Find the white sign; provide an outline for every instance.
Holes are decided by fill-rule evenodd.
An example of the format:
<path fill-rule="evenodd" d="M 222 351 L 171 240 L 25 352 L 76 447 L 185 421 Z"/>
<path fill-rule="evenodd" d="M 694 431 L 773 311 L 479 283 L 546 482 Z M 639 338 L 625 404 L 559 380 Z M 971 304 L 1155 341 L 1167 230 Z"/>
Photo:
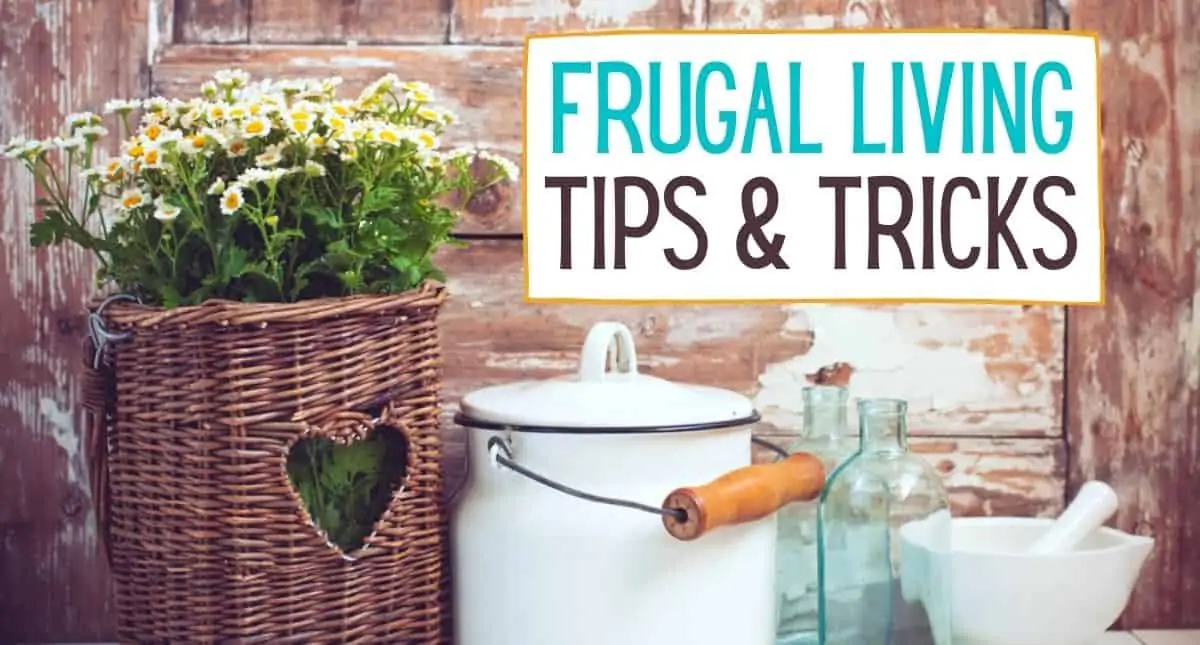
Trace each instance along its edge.
<path fill-rule="evenodd" d="M 1102 304 L 1104 298 L 1101 212 L 1097 42 L 1093 35 L 1066 32 L 906 31 L 815 31 L 770 33 L 624 32 L 529 37 L 524 71 L 526 296 L 529 301 L 688 302 L 751 301 L 817 302 L 872 301 Z"/>

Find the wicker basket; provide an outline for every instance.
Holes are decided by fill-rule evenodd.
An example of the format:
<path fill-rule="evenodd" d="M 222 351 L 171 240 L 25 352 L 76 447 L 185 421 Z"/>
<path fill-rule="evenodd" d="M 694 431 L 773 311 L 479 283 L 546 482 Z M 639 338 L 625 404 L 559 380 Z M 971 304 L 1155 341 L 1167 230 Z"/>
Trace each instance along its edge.
<path fill-rule="evenodd" d="M 123 642 L 395 643 L 421 645 L 449 642 L 446 518 L 440 501 L 442 484 L 438 402 L 441 360 L 436 318 L 445 295 L 441 287 L 429 286 L 397 296 L 363 296 L 285 304 L 251 304 L 221 301 L 168 310 L 123 303 L 110 304 L 102 314 L 106 331 L 127 337 L 106 345 L 107 366 L 91 371 L 87 393 L 89 440 L 100 524 L 105 536 L 115 584 L 119 639 Z M 313 524 L 284 472 L 288 451 L 301 437 L 323 436 L 342 441 L 360 438 L 375 427 L 402 429 L 408 445 L 406 478 L 363 548 L 347 556 L 331 545 Z"/>

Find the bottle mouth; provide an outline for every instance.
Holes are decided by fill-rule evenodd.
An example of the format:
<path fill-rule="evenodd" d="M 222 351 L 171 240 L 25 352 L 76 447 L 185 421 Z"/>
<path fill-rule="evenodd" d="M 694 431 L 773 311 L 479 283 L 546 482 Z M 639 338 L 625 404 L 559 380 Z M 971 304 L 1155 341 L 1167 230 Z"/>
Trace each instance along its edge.
<path fill-rule="evenodd" d="M 902 399 L 890 398 L 873 398 L 859 400 L 857 404 L 857 409 L 860 416 L 866 415 L 879 417 L 880 416 L 904 416 L 907 412 L 907 401 Z"/>

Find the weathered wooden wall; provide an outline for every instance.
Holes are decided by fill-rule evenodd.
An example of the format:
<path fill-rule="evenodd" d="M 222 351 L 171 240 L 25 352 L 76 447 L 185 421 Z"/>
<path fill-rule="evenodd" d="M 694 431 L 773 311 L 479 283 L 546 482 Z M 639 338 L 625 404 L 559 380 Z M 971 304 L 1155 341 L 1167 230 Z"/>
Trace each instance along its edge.
<path fill-rule="evenodd" d="M 107 633 L 111 623 L 106 566 L 99 554 L 79 414 L 83 309 L 91 286 L 92 263 L 75 249 L 33 253 L 27 241 L 34 196 L 32 180 L 12 163 L 0 162 L 0 545 L 0 642 L 45 638 L 88 641 Z M 142 68 L 146 57 L 145 5 L 117 0 L 0 0 L 0 141 L 23 133 L 55 134 L 65 116 L 81 105 L 99 106 L 112 94 L 137 94 L 147 91 Z"/>
<path fill-rule="evenodd" d="M 1156 537 L 1158 543 L 1126 615 L 1133 625 L 1200 625 L 1200 411 L 1200 305 L 1197 267 L 1200 233 L 1200 4 L 1192 0 L 1157 0 L 1153 2 L 1113 2 L 1087 0 L 1076 5 L 1073 25 L 1102 33 L 1102 68 L 1108 307 L 1070 311 L 1068 329 L 1067 424 L 1071 488 L 1093 477 L 1112 483 L 1122 495 L 1123 504 L 1115 523 L 1123 529 Z"/>
<path fill-rule="evenodd" d="M 587 327 L 598 319 L 620 319 L 635 329 L 646 370 L 665 377 L 718 384 L 751 394 L 764 413 L 763 434 L 785 434 L 796 427 L 800 387 L 815 380 L 848 380 L 854 395 L 899 395 L 911 400 L 917 448 L 946 475 L 959 513 L 1045 515 L 1059 510 L 1070 487 L 1092 475 L 1111 481 L 1127 499 L 1120 527 L 1159 536 L 1161 544 L 1125 621 L 1138 627 L 1200 626 L 1200 507 L 1185 496 L 1200 485 L 1194 411 L 1198 402 L 1200 333 L 1194 321 L 1196 228 L 1182 214 L 1199 206 L 1194 159 L 1200 156 L 1196 10 L 1191 0 L 1120 3 L 1083 2 L 1071 11 L 1037 0 L 636 0 L 132 0 L 0 0 L 0 139 L 28 130 L 47 135 L 64 114 L 119 94 L 188 94 L 214 70 L 237 65 L 257 75 L 342 75 L 352 91 L 386 71 L 432 83 L 463 119 L 456 139 L 520 159 L 520 44 L 526 31 L 629 27 L 674 28 L 826 28 L 867 26 L 1064 27 L 1101 30 L 1105 45 L 1104 71 L 1110 302 L 1104 309 L 894 306 L 626 307 L 540 306 L 521 303 L 519 199 L 510 185 L 474 202 L 459 228 L 473 244 L 442 255 L 453 296 L 444 315 L 448 406 L 469 389 L 496 382 L 553 375 L 569 370 Z M 0 507 L 0 640 L 96 640 L 111 632 L 103 559 L 97 548 L 77 428 L 79 312 L 88 293 L 90 265 L 68 250 L 33 254 L 25 240 L 34 192 L 28 180 L 7 165 L 0 168 L 0 485 L 6 486 Z M 461 473 L 460 433 L 447 425 L 448 467 Z"/>

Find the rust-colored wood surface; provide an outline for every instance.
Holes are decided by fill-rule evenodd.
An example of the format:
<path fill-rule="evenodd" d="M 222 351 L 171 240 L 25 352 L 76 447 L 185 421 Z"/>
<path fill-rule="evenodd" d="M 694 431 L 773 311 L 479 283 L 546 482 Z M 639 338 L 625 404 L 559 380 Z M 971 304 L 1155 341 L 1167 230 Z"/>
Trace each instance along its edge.
<path fill-rule="evenodd" d="M 217 69 L 239 66 L 258 76 L 343 76 L 350 91 L 387 72 L 428 81 L 462 118 L 453 141 L 521 159 L 520 44 L 525 33 L 610 28 L 830 28 L 872 26 L 1061 27 L 1099 30 L 1104 37 L 1105 145 L 1110 300 L 1106 308 L 1071 310 L 1069 327 L 1062 308 L 890 306 L 598 307 L 523 304 L 520 277 L 520 199 L 515 185 L 499 186 L 465 212 L 459 230 L 480 240 L 441 255 L 452 295 L 443 315 L 448 416 L 463 392 L 491 383 L 558 375 L 572 369 L 587 327 L 601 319 L 621 320 L 635 331 L 644 372 L 730 388 L 752 396 L 765 417 L 757 431 L 782 442 L 799 427 L 800 387 L 811 382 L 847 382 L 855 396 L 900 396 L 910 400 L 914 449 L 945 475 L 956 514 L 1049 515 L 1059 511 L 1070 488 L 1092 476 L 1111 482 L 1126 499 L 1117 524 L 1160 539 L 1124 623 L 1131 627 L 1199 626 L 1200 596 L 1200 506 L 1188 496 L 1200 487 L 1196 416 L 1200 380 L 1200 333 L 1194 319 L 1197 187 L 1200 126 L 1198 8 L 1192 0 L 1058 4 L 1031 0 L 648 0 L 338 0 L 0 0 L 0 141 L 19 133 L 49 134 L 66 113 L 124 94 L 188 94 Z M 79 253 L 63 250 L 32 253 L 25 238 L 34 196 L 29 180 L 8 164 L 0 167 L 0 442 L 0 524 L 5 544 L 0 567 L 0 641 L 96 641 L 112 636 L 107 574 L 97 546 L 77 423 L 79 346 L 92 266 Z M 452 480 L 463 476 L 462 431 L 446 421 L 447 459 Z"/>
<path fill-rule="evenodd" d="M 32 179 L 14 163 L 0 163 L 0 491 L 0 642 L 25 642 L 45 639 L 85 641 L 108 635 L 111 628 L 108 575 L 98 542 L 81 432 L 81 352 L 84 304 L 90 296 L 93 262 L 79 250 L 32 251 L 27 240 L 35 196 Z M 26 0 L 0 0 L 0 141 L 24 133 L 57 133 L 65 116 L 81 105 L 101 105 L 111 94 L 143 94 L 146 4 L 121 0 L 65 0 L 37 3 Z"/>
<path fill-rule="evenodd" d="M 1067 437 L 1071 456 L 1070 489 L 1093 477 L 1112 483 L 1123 501 L 1115 523 L 1122 529 L 1156 537 L 1157 543 L 1122 622 L 1132 628 L 1200 627 L 1200 393 L 1200 286 L 1196 269 L 1200 235 L 1200 6 L 1193 0 L 1118 3 L 1086 0 L 1074 5 L 1072 26 L 1101 33 L 1104 148 L 1104 192 L 1107 256 L 1107 306 L 1070 310 Z"/>
<path fill-rule="evenodd" d="M 283 0 L 254 0 L 250 40 L 256 43 L 339 43 L 378 44 L 422 43 L 437 44 L 447 42 L 451 2 L 447 0 L 341 0 L 334 2 Z"/>

